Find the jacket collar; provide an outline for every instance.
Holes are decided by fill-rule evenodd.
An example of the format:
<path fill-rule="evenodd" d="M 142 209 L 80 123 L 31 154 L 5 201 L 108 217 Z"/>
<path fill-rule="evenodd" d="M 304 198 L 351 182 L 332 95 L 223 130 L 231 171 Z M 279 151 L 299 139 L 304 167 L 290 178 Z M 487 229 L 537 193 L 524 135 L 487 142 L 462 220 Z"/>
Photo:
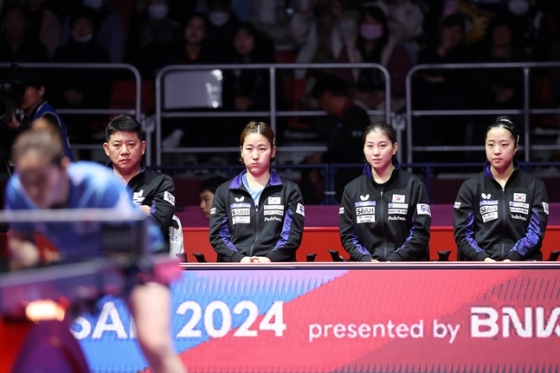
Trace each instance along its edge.
<path fill-rule="evenodd" d="M 491 171 L 491 166 L 490 162 L 486 161 L 484 168 L 484 172 L 486 176 L 493 180 L 494 180 L 494 177 Z M 512 176 L 517 173 L 517 172 L 520 168 L 519 163 L 516 161 L 513 162 L 514 167 L 514 171 L 511 176 Z"/>
<path fill-rule="evenodd" d="M 242 187 L 243 185 L 243 176 L 247 171 L 245 170 L 235 177 L 230 184 L 229 189 L 238 189 Z M 267 182 L 267 186 L 275 186 L 282 185 L 282 182 L 279 175 L 273 171 L 270 172 L 271 175 L 268 184 Z"/>
<path fill-rule="evenodd" d="M 363 173 L 371 180 L 374 181 L 371 165 L 368 162 L 364 167 Z M 400 163 L 396 157 L 392 157 L 392 163 L 394 167 L 394 171 L 400 170 Z M 397 173 L 393 172 L 389 180 L 389 181 L 394 178 L 393 177 Z"/>

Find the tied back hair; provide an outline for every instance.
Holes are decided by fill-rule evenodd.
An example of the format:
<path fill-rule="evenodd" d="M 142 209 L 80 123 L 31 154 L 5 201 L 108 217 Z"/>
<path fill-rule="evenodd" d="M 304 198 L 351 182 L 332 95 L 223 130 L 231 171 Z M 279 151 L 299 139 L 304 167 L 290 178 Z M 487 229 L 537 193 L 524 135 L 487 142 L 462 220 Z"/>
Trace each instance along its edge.
<path fill-rule="evenodd" d="M 488 132 L 494 128 L 503 128 L 509 131 L 511 134 L 514 140 L 514 145 L 517 146 L 519 142 L 519 135 L 515 125 L 511 119 L 509 117 L 505 116 L 500 116 L 496 118 L 495 122 L 489 125 L 486 131 L 486 135 Z"/>

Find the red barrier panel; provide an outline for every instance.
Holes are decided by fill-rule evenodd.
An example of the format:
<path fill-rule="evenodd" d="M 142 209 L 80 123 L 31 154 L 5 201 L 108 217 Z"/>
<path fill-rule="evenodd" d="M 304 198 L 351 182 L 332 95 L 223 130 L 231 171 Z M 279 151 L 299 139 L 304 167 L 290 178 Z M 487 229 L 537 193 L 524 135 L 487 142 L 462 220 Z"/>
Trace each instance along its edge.
<path fill-rule="evenodd" d="M 317 253 L 316 261 L 325 261 L 330 262 L 332 259 L 328 252 L 329 249 L 338 250 L 343 258 L 348 258 L 348 255 L 343 248 L 340 241 L 339 230 L 337 227 L 305 227 L 301 246 L 297 252 L 297 260 L 301 262 L 305 262 L 307 253 Z M 209 237 L 208 228 L 183 228 L 185 247 L 189 261 L 196 261 L 192 253 L 197 252 L 204 254 L 206 260 L 211 262 L 216 260 L 216 254 L 211 246 L 209 242 Z M 431 227 L 430 250 L 430 260 L 437 260 L 438 256 L 437 251 L 452 251 L 449 260 L 453 261 L 457 260 L 457 249 L 454 239 L 452 227 Z M 556 243 L 560 241 L 560 226 L 548 226 L 542 248 L 543 257 L 546 261 L 552 251 L 559 249 Z"/>

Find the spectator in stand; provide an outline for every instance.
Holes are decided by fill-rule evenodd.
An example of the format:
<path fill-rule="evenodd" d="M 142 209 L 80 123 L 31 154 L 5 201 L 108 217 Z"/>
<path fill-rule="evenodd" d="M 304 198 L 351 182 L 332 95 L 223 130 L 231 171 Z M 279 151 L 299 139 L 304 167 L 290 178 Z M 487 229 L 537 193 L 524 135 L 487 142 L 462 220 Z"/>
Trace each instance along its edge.
<path fill-rule="evenodd" d="M 371 6 L 365 8 L 361 15 L 359 23 L 359 35 L 357 36 L 353 53 L 349 48 L 345 47 L 339 57 L 337 62 L 360 62 L 377 63 L 386 67 L 390 75 L 392 100 L 392 110 L 397 111 L 404 108 L 406 100 L 406 91 L 405 84 L 407 74 L 414 64 L 411 49 L 401 44 L 396 44 L 389 34 L 387 19 L 383 11 L 378 6 Z M 353 72 L 353 87 L 359 82 L 370 81 L 373 87 L 384 86 L 384 77 L 379 69 L 361 69 Z M 356 53 L 357 58 L 348 58 Z"/>
<path fill-rule="evenodd" d="M 394 44 L 402 44 L 408 42 L 413 42 L 422 34 L 423 30 L 424 14 L 422 9 L 416 4 L 409 0 L 379 0 L 375 3 L 384 11 L 388 21 L 388 27 L 390 31 L 390 38 Z"/>
<path fill-rule="evenodd" d="M 92 10 L 96 16 L 98 27 L 95 37 L 98 42 L 107 52 L 110 58 L 110 62 L 117 63 L 123 62 L 126 50 L 126 42 L 127 34 L 122 20 L 119 14 L 113 11 L 107 4 L 108 0 L 83 0 L 83 6 Z M 73 29 L 72 14 L 65 21 L 62 31 L 61 45 L 64 45 L 72 39 Z"/>
<path fill-rule="evenodd" d="M 445 70 L 424 70 L 418 73 L 413 88 L 413 96 L 416 100 L 413 104 L 414 109 L 427 110 L 452 110 L 467 109 L 471 106 L 469 101 L 470 93 L 470 78 L 468 70 L 461 70 L 447 69 Z M 464 43 L 465 26 L 463 16 L 456 14 L 444 18 L 440 27 L 440 39 L 437 45 L 428 48 L 419 54 L 418 64 L 438 64 L 467 63 L 472 61 L 470 51 Z M 415 121 L 415 127 L 420 131 L 415 131 L 413 135 L 418 139 L 418 144 L 427 145 L 457 145 L 464 141 L 466 124 L 462 117 L 437 116 Z M 445 156 L 449 158 L 449 153 Z"/>
<path fill-rule="evenodd" d="M 27 0 L 23 2 L 29 12 L 29 16 L 30 22 L 27 34 L 31 39 L 36 40 L 43 44 L 47 50 L 49 58 L 53 57 L 56 49 L 59 45 L 61 33 L 61 23 L 57 15 L 50 9 L 46 5 L 46 0 Z"/>
<path fill-rule="evenodd" d="M 44 45 L 33 39 L 28 37 L 27 33 L 30 26 L 30 21 L 29 14 L 26 8 L 18 5 L 7 5 L 3 10 L 1 16 L 2 23 L 0 28 L 2 32 L 0 36 L 0 62 L 44 62 L 48 61 L 48 54 Z"/>
<path fill-rule="evenodd" d="M 143 157 L 146 147 L 146 143 L 143 139 L 141 125 L 130 116 L 120 115 L 110 121 L 105 130 L 106 141 L 103 145 L 103 149 L 110 160 L 109 166 L 120 181 L 127 185 L 132 194 L 133 202 L 147 215 L 152 217 L 162 233 L 165 244 L 162 251 L 169 252 L 169 230 L 171 226 L 175 208 L 175 188 L 174 183 L 170 176 L 146 168 L 143 161 Z"/>
<path fill-rule="evenodd" d="M 345 43 L 351 45 L 355 31 L 356 25 L 349 15 L 343 15 L 340 2 L 339 0 L 310 0 L 307 7 L 304 11 L 294 14 L 290 22 L 290 33 L 292 38 L 299 49 L 296 60 L 297 63 L 332 63 L 336 61 Z M 297 70 L 295 73 L 296 78 L 302 78 L 306 75 L 306 70 Z"/>
<path fill-rule="evenodd" d="M 205 180 L 201 183 L 199 188 L 200 208 L 205 218 L 209 219 L 213 200 L 217 188 L 227 180 L 223 177 L 219 176 L 214 176 Z"/>
<path fill-rule="evenodd" d="M 521 109 L 523 105 L 523 72 L 519 69 L 485 69 L 475 70 L 473 74 L 476 92 L 473 96 L 478 99 L 477 108 L 486 109 Z M 488 39 L 478 53 L 477 62 L 502 63 L 527 61 L 528 57 L 518 43 L 519 39 L 510 16 L 500 16 L 493 19 L 490 24 L 488 34 Z M 475 133 L 481 134 L 479 139 L 473 139 L 472 144 L 479 144 L 483 142 L 484 127 L 473 131 Z"/>
<path fill-rule="evenodd" d="M 169 2 L 166 0 L 151 0 L 147 1 L 139 1 L 133 18 L 134 24 L 129 42 L 130 48 L 129 50 L 131 63 L 137 67 L 140 71 L 141 75 L 147 79 L 153 79 L 157 70 L 167 63 L 166 56 L 173 47 L 178 39 L 179 23 L 169 17 Z"/>
<path fill-rule="evenodd" d="M 167 64 L 207 64 L 225 62 L 221 59 L 229 57 L 222 51 L 218 52 L 213 43 L 208 36 L 208 27 L 209 23 L 205 15 L 199 13 L 195 13 L 187 18 L 182 29 L 182 38 L 179 44 L 168 51 Z"/>
<path fill-rule="evenodd" d="M 57 81 L 57 94 L 52 100 L 56 99 L 56 106 L 60 108 L 87 109 L 106 108 L 108 104 L 108 95 L 110 83 L 107 76 L 107 72 L 103 70 L 91 70 L 70 69 L 58 72 Z M 71 17 L 72 33 L 72 38 L 55 52 L 54 61 L 64 63 L 110 63 L 108 52 L 97 41 L 97 13 L 90 8 L 82 8 Z M 93 133 L 91 126 L 99 117 L 88 115 L 72 118 L 72 126 L 75 130 L 71 132 L 78 143 L 83 143 L 91 142 Z"/>
<path fill-rule="evenodd" d="M 238 111 L 259 110 L 268 110 L 270 100 L 269 83 L 269 74 L 268 70 L 241 70 L 226 70 L 224 80 L 224 105 L 226 109 Z M 268 40 L 264 40 L 262 36 L 258 34 L 257 30 L 251 23 L 242 23 L 235 33 L 234 40 L 235 51 L 233 59 L 230 62 L 234 64 L 247 64 L 270 63 L 274 62 L 273 48 L 271 44 Z"/>
<path fill-rule="evenodd" d="M 240 21 L 232 10 L 231 0 L 207 0 L 207 4 L 209 23 L 207 32 L 210 40 L 215 44 L 217 50 L 228 55 L 232 55 L 234 48 L 234 35 L 239 26 Z"/>
<path fill-rule="evenodd" d="M 330 163 L 361 163 L 363 158 L 361 138 L 364 130 L 370 123 L 368 115 L 362 107 L 357 106 L 349 96 L 347 86 L 343 80 L 333 75 L 326 75 L 319 78 L 312 93 L 317 99 L 321 108 L 328 114 L 326 120 L 319 124 L 318 131 L 326 135 L 327 139 L 328 149 L 325 153 L 315 153 L 308 156 L 305 160 L 307 164 Z M 323 198 L 318 189 L 317 184 L 320 178 L 319 171 L 312 169 L 304 169 L 302 173 L 301 182 L 302 193 L 307 204 L 320 204 Z M 335 198 L 341 202 L 342 193 L 345 185 L 360 174 L 361 169 L 345 168 L 337 171 L 334 176 L 335 186 Z"/>
<path fill-rule="evenodd" d="M 224 70 L 224 75 L 222 96 L 225 110 L 244 112 L 249 111 L 267 111 L 270 106 L 270 78 L 268 69 L 238 69 L 232 70 Z M 234 54 L 229 63 L 239 64 L 274 63 L 274 52 L 271 42 L 258 33 L 256 28 L 251 23 L 241 23 L 234 36 Z M 246 118 L 234 118 L 226 121 L 220 130 L 223 143 L 228 144 L 233 142 L 246 123 Z M 259 121 L 265 118 L 254 118 Z"/>

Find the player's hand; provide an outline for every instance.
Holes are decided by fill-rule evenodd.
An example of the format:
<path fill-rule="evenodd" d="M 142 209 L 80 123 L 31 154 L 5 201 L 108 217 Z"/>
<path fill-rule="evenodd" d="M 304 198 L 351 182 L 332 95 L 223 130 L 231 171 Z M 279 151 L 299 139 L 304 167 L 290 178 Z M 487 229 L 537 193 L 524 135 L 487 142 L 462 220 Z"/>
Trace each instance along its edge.
<path fill-rule="evenodd" d="M 252 263 L 252 257 L 247 256 L 243 258 L 242 258 L 240 262 L 241 263 Z"/>
<path fill-rule="evenodd" d="M 379 263 L 379 260 L 375 259 L 371 259 L 371 262 Z"/>
<path fill-rule="evenodd" d="M 144 205 L 140 206 L 140 208 L 146 215 L 150 215 L 151 213 L 151 207 L 147 205 Z"/>
<path fill-rule="evenodd" d="M 504 259 L 503 262 L 513 262 L 509 259 Z"/>
<path fill-rule="evenodd" d="M 10 269 L 15 270 L 32 267 L 38 265 L 40 261 L 40 256 L 39 252 L 37 248 L 33 243 L 26 241 L 12 238 L 10 244 L 10 250 L 11 254 L 10 261 Z"/>
<path fill-rule="evenodd" d="M 253 256 L 255 257 L 251 257 L 251 259 L 255 260 L 254 263 L 271 263 L 271 261 L 268 257 L 258 256 Z"/>
<path fill-rule="evenodd" d="M 489 257 L 486 258 L 482 261 L 487 262 L 495 262 L 497 261 Z"/>

